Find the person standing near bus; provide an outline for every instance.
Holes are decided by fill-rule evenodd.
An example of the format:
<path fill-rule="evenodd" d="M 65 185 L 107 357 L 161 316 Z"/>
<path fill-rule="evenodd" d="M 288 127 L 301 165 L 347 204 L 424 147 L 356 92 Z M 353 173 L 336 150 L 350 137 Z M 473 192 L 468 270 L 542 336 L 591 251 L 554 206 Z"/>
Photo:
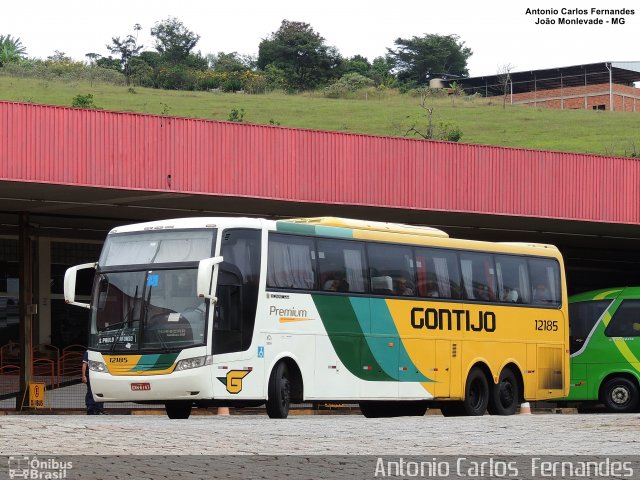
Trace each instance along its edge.
<path fill-rule="evenodd" d="M 85 397 L 85 402 L 87 410 L 87 415 L 98 415 L 105 414 L 104 409 L 104 402 L 97 402 L 94 400 L 91 388 L 88 364 L 88 351 L 85 351 L 83 356 L 82 365 L 82 382 L 87 385 L 87 391 Z"/>

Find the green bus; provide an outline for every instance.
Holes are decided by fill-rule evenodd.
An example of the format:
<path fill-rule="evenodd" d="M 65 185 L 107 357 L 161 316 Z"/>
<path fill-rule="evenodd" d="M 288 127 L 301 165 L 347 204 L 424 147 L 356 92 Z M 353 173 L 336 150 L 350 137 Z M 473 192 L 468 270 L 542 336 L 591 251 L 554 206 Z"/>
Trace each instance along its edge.
<path fill-rule="evenodd" d="M 637 411 L 640 403 L 640 287 L 621 287 L 583 293 L 570 297 L 569 304 L 571 366 L 570 370 L 571 386 L 568 401 L 581 401 L 580 405 L 587 409 L 589 404 L 584 402 L 602 402 L 609 412 L 624 413 Z"/>

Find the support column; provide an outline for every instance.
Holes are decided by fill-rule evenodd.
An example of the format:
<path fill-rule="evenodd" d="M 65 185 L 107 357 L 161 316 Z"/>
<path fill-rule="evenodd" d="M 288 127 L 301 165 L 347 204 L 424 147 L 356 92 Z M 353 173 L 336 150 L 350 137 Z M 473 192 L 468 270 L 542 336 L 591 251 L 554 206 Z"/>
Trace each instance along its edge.
<path fill-rule="evenodd" d="M 51 299 L 51 240 L 47 238 L 38 237 L 38 265 L 37 269 L 38 275 L 38 316 L 38 343 L 43 344 L 52 344 L 52 338 Z"/>
<path fill-rule="evenodd" d="M 33 260 L 31 240 L 29 234 L 29 215 L 23 212 L 19 216 L 19 243 L 18 247 L 19 269 L 19 310 L 20 322 L 19 326 L 20 358 L 20 387 L 18 395 L 16 399 L 16 409 L 21 409 L 23 400 L 28 389 L 29 384 L 32 379 L 32 360 L 33 356 L 32 335 L 32 316 L 33 312 L 32 297 L 32 262 Z"/>

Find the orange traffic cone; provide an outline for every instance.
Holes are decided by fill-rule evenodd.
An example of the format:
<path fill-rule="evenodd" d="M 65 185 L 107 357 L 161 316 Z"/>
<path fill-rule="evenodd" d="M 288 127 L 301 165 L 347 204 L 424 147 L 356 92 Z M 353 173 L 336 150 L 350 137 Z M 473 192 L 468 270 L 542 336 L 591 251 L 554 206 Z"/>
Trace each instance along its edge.
<path fill-rule="evenodd" d="M 529 402 L 524 402 L 526 403 L 522 403 L 520 407 L 520 414 L 530 415 L 531 414 L 531 410 Z"/>
<path fill-rule="evenodd" d="M 230 414 L 229 408 L 227 407 L 218 407 L 217 415 L 224 416 L 229 416 Z"/>

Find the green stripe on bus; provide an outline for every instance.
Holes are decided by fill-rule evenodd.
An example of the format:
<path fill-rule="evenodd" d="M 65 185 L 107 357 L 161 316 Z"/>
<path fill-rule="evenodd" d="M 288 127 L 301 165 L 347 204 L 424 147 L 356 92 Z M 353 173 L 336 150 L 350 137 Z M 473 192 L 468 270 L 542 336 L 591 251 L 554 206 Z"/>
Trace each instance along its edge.
<path fill-rule="evenodd" d="M 136 365 L 131 371 L 141 371 L 164 370 L 170 367 L 175 361 L 179 353 L 173 353 L 171 354 L 164 354 L 142 355 L 142 356 Z"/>
<path fill-rule="evenodd" d="M 386 302 L 385 298 L 370 298 L 370 302 L 372 333 L 367 339 L 370 347 L 379 362 L 387 372 L 393 371 L 392 376 L 402 381 L 415 382 L 430 382 L 434 381 L 421 373 L 413 362 L 402 342 Z M 389 347 L 389 341 L 393 342 L 393 348 Z M 402 366 L 403 370 L 399 371 Z"/>
<path fill-rule="evenodd" d="M 348 296 L 312 295 L 315 304 L 333 347 L 340 360 L 353 375 L 360 379 L 372 381 L 393 381 L 398 379 L 387 374 L 375 358 L 364 335 L 358 319 Z"/>
<path fill-rule="evenodd" d="M 327 236 L 341 238 L 353 238 L 353 230 L 349 228 L 336 227 L 319 225 L 313 225 L 282 221 L 278 221 L 276 224 L 277 231 L 280 232 L 295 233 L 309 235 L 314 235 Z"/>
<path fill-rule="evenodd" d="M 277 221 L 276 224 L 277 231 L 282 232 L 292 233 L 296 233 L 310 235 L 315 235 L 315 226 L 306 224 L 297 223 L 281 221 Z"/>

